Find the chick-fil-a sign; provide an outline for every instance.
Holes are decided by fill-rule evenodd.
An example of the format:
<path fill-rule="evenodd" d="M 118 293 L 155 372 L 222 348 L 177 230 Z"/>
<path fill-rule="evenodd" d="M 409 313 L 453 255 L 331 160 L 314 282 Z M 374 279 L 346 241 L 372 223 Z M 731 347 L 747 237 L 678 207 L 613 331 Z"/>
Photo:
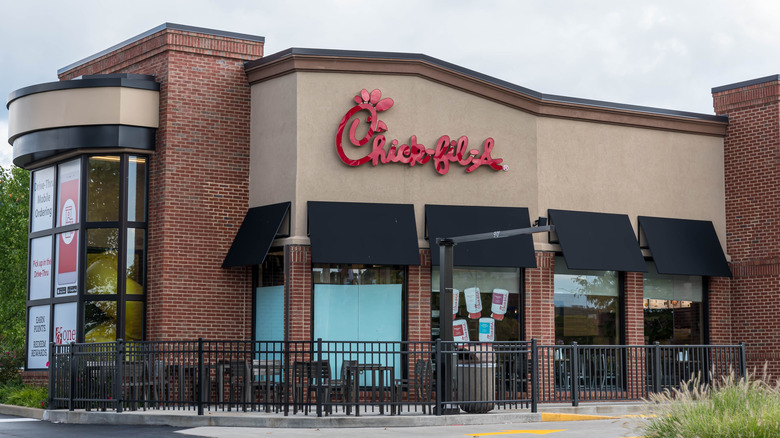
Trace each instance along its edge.
<path fill-rule="evenodd" d="M 408 144 L 402 144 L 396 139 L 391 140 L 389 150 L 386 149 L 388 141 L 382 133 L 388 129 L 386 124 L 378 118 L 378 113 L 389 110 L 395 103 L 392 98 L 382 98 L 380 90 L 376 89 L 369 93 L 365 88 L 353 99 L 357 104 L 348 111 L 340 121 L 336 137 L 336 147 L 339 156 L 344 163 L 351 166 L 358 166 L 370 162 L 375 166 L 380 164 L 397 163 L 408 164 L 409 166 L 422 165 L 433 160 L 436 171 L 443 175 L 447 173 L 451 163 L 464 166 L 469 174 L 485 164 L 494 170 L 508 170 L 508 166 L 501 164 L 504 159 L 491 157 L 494 144 L 493 138 L 487 138 L 483 143 L 481 153 L 479 149 L 469 149 L 469 139 L 464 135 L 455 140 L 444 134 L 436 142 L 435 148 L 427 148 L 417 141 L 417 135 L 412 135 Z M 343 144 L 344 132 L 350 120 L 352 120 L 349 129 L 349 140 L 354 147 L 362 147 L 371 141 L 372 149 L 360 159 L 352 159 L 346 155 Z M 361 122 L 360 111 L 367 112 L 364 122 L 369 124 L 365 137 L 356 138 L 356 133 Z"/>

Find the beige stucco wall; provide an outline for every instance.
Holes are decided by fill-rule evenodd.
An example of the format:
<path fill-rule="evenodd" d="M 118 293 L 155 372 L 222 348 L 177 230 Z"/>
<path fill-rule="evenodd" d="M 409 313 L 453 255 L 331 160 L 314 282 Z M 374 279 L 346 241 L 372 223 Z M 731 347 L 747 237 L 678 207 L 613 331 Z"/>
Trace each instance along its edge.
<path fill-rule="evenodd" d="M 250 207 L 260 206 L 296 200 L 297 154 L 298 123 L 297 106 L 297 75 L 286 75 L 272 81 L 255 84 L 251 90 L 252 108 L 251 112 L 250 191 Z M 294 205 L 291 214 L 295 217 Z"/>
<path fill-rule="evenodd" d="M 722 139 L 718 137 L 537 116 L 416 76 L 305 72 L 297 72 L 253 84 L 251 205 L 262 205 L 289 200 L 293 202 L 292 237 L 278 243 L 306 243 L 306 202 L 310 200 L 395 203 L 414 203 L 420 247 L 429 246 L 424 239 L 424 204 L 487 205 L 528 207 L 531 220 L 552 208 L 628 214 L 636 230 L 638 215 L 712 220 L 724 243 L 725 221 Z M 492 157 L 504 159 L 509 171 L 495 171 L 484 166 L 471 173 L 455 163 L 446 175 L 437 174 L 432 162 L 412 167 L 401 164 L 346 166 L 336 154 L 335 135 L 342 116 L 355 105 L 353 98 L 363 88 L 380 90 L 395 101 L 394 107 L 378 115 L 389 126 L 385 136 L 408 144 L 412 134 L 430 149 L 441 135 L 468 136 L 470 148 L 480 149 L 487 136 L 495 140 Z M 345 141 L 348 156 L 358 159 L 370 151 L 370 143 L 359 150 Z M 554 249 L 543 235 L 537 235 L 537 249 Z"/>
<path fill-rule="evenodd" d="M 543 213 L 550 209 L 564 209 L 627 214 L 637 232 L 637 216 L 654 216 L 712 221 L 725 249 L 725 197 L 723 151 L 723 140 L 717 137 L 548 118 L 537 118 L 538 132 L 539 208 Z"/>
<path fill-rule="evenodd" d="M 159 91 L 120 87 L 94 87 L 57 90 L 27 95 L 12 101 L 9 107 L 9 125 L 8 134 L 9 138 L 29 132 L 58 127 L 112 124 L 157 128 L 159 123 Z"/>

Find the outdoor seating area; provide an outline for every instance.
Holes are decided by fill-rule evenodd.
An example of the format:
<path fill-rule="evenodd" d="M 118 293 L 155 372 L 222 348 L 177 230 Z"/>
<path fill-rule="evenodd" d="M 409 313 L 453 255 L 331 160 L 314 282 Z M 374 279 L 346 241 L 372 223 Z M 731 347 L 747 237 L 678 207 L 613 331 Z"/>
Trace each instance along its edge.
<path fill-rule="evenodd" d="M 197 410 L 198 415 L 211 411 L 251 411 L 291 415 L 402 415 L 406 414 L 439 415 L 453 412 L 453 406 L 473 414 L 497 409 L 528 409 L 535 412 L 537 403 L 612 400 L 637 400 L 682 383 L 697 373 L 708 380 L 733 372 L 744 376 L 744 346 L 732 346 L 538 346 L 533 342 L 460 343 L 360 342 L 257 342 L 200 340 L 185 342 L 129 342 L 52 345 L 50 376 L 50 405 L 52 409 L 118 410 Z"/>

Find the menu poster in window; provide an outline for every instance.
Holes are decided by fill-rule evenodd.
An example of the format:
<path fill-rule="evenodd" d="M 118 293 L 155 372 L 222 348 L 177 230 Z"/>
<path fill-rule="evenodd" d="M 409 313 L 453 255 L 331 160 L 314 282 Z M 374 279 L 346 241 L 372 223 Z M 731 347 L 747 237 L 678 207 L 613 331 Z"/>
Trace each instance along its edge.
<path fill-rule="evenodd" d="M 29 276 L 30 280 L 29 295 L 29 300 L 45 299 L 50 298 L 51 294 L 52 262 L 52 236 L 45 236 L 31 240 L 30 249 L 30 259 Z"/>
<path fill-rule="evenodd" d="M 54 342 L 57 344 L 65 344 L 76 341 L 76 326 L 77 304 L 76 302 L 56 304 L 54 308 Z"/>
<path fill-rule="evenodd" d="M 57 267 L 56 292 L 57 296 L 76 294 L 77 286 L 78 231 L 70 231 L 58 235 L 57 244 Z M 78 160 L 61 165 L 59 169 L 58 212 L 58 226 L 65 226 L 78 223 L 79 219 L 78 207 L 79 203 L 79 182 L 80 166 Z"/>
<path fill-rule="evenodd" d="M 50 320 L 50 305 L 29 307 L 28 330 L 27 369 L 33 369 L 48 368 L 48 348 Z"/>
<path fill-rule="evenodd" d="M 32 232 L 49 229 L 53 226 L 54 195 L 54 167 L 44 168 L 33 173 L 32 202 L 31 227 Z"/>

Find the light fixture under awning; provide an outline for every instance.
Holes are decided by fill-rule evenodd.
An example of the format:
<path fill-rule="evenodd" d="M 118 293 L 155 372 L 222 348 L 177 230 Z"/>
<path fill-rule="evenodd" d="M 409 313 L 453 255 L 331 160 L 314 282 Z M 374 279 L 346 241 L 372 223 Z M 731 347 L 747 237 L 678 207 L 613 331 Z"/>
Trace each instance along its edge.
<path fill-rule="evenodd" d="M 607 270 L 631 272 L 647 272 L 646 264 L 629 219 L 627 215 L 619 214 L 588 212 L 564 210 L 549 210 L 548 214 L 556 232 L 566 264 L 569 269 L 594 270 Z"/>
<path fill-rule="evenodd" d="M 426 225 L 431 251 L 431 263 L 435 266 L 439 265 L 439 247 L 436 243 L 436 238 L 453 237 L 530 227 L 529 213 L 527 208 L 515 207 L 467 206 L 444 205 L 425 205 Z M 513 267 L 536 268 L 536 261 L 532 236 L 527 234 L 505 238 L 463 243 L 458 244 L 454 252 L 454 266 L 493 267 Z"/>
<path fill-rule="evenodd" d="M 291 202 L 250 208 L 247 213 L 222 264 L 223 268 L 238 266 L 255 265 L 262 264 L 273 241 L 276 237 L 290 209 Z"/>
<path fill-rule="evenodd" d="M 313 263 L 369 264 L 378 265 L 419 265 L 420 261 L 416 225 L 414 214 L 414 206 L 410 204 L 391 204 L 308 201 L 308 224 L 311 243 Z"/>
<path fill-rule="evenodd" d="M 715 229 L 711 221 L 639 216 L 639 225 L 646 239 L 658 272 L 662 274 L 711 276 L 716 277 L 732 277 L 731 273 Z"/>

